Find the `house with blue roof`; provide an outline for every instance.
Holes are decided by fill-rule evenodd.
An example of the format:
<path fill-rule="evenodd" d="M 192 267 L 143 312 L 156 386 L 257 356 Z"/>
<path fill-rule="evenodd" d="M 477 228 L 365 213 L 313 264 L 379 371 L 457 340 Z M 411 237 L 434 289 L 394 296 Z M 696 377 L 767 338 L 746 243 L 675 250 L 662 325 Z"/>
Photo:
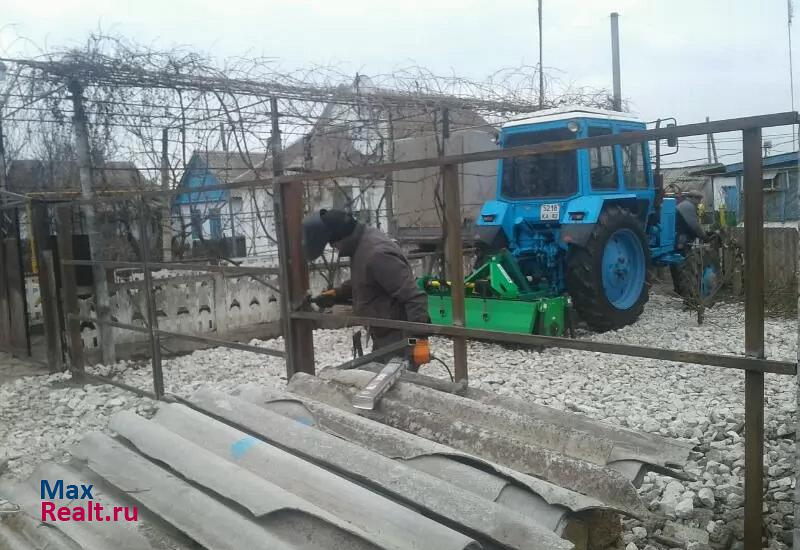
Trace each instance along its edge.
<path fill-rule="evenodd" d="M 263 162 L 264 155 L 257 158 L 253 155 L 249 158 L 237 152 L 219 151 L 194 151 L 180 180 L 178 187 L 187 191 L 174 196 L 172 206 L 175 234 L 179 243 L 184 249 L 197 247 L 196 243 L 206 241 L 216 242 L 237 237 L 237 216 L 241 215 L 244 206 L 241 197 L 236 197 L 226 190 L 203 190 L 205 188 L 231 182 L 256 164 Z"/>
<path fill-rule="evenodd" d="M 800 195 L 798 187 L 798 151 L 767 156 L 763 158 L 762 164 L 763 168 L 762 185 L 764 193 L 764 221 L 768 223 L 800 223 Z M 736 219 L 742 221 L 742 192 L 743 166 L 742 162 L 723 166 L 711 173 L 714 196 L 713 206 L 716 211 L 724 207 L 726 212 L 736 213 Z"/>

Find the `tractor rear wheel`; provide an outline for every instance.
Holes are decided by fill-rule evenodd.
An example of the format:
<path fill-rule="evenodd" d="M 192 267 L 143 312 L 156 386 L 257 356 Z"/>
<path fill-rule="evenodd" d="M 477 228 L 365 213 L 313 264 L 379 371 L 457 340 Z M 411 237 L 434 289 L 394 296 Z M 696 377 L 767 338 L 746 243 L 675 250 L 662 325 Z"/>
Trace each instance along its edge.
<path fill-rule="evenodd" d="M 649 286 L 647 279 L 647 271 L 650 259 L 649 247 L 639 219 L 627 209 L 617 206 L 611 206 L 603 211 L 585 247 L 572 247 L 568 255 L 566 283 L 576 311 L 593 330 L 604 331 L 617 329 L 635 322 L 641 314 L 648 299 Z"/>

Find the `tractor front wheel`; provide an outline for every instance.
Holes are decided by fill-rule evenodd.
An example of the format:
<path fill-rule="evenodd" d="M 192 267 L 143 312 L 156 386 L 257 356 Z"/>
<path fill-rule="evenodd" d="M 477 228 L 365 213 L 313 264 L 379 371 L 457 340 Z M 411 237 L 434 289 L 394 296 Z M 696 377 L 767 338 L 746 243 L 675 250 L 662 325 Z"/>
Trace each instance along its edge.
<path fill-rule="evenodd" d="M 647 270 L 650 258 L 646 237 L 638 218 L 627 209 L 617 206 L 612 206 L 603 211 L 585 247 L 572 247 L 569 251 L 566 282 L 576 311 L 593 330 L 604 331 L 617 329 L 635 322 L 641 314 L 648 297 Z"/>

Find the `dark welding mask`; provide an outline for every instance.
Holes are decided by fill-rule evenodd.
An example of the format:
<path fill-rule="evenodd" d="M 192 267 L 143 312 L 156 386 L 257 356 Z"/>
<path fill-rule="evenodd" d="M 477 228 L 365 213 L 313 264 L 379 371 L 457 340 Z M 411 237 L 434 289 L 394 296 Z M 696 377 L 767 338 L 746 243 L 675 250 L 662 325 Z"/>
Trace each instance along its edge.
<path fill-rule="evenodd" d="M 339 241 L 350 235 L 356 229 L 357 223 L 351 214 L 342 210 L 334 209 L 328 210 L 322 209 L 317 212 L 306 217 L 303 222 L 303 244 L 304 252 L 307 261 L 312 261 L 322 255 L 326 245 Z"/>
<path fill-rule="evenodd" d="M 322 219 L 322 214 L 324 210 L 313 213 L 303 220 L 303 248 L 306 260 L 310 262 L 321 256 L 330 238 L 330 232 Z"/>

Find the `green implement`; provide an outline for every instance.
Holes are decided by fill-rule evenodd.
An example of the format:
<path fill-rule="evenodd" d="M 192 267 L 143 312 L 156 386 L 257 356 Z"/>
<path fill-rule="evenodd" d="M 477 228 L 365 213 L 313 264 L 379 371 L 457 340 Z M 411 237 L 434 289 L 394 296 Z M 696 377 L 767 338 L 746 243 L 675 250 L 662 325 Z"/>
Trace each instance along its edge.
<path fill-rule="evenodd" d="M 505 250 L 493 256 L 465 279 L 465 319 L 467 327 L 508 332 L 557 336 L 564 335 L 571 303 L 567 295 L 548 296 L 546 291 L 533 289 L 522 273 L 513 257 Z M 417 285 L 428 294 L 428 308 L 431 321 L 435 324 L 447 325 L 452 324 L 452 302 L 449 282 L 430 277 L 424 277 L 417 280 Z"/>

